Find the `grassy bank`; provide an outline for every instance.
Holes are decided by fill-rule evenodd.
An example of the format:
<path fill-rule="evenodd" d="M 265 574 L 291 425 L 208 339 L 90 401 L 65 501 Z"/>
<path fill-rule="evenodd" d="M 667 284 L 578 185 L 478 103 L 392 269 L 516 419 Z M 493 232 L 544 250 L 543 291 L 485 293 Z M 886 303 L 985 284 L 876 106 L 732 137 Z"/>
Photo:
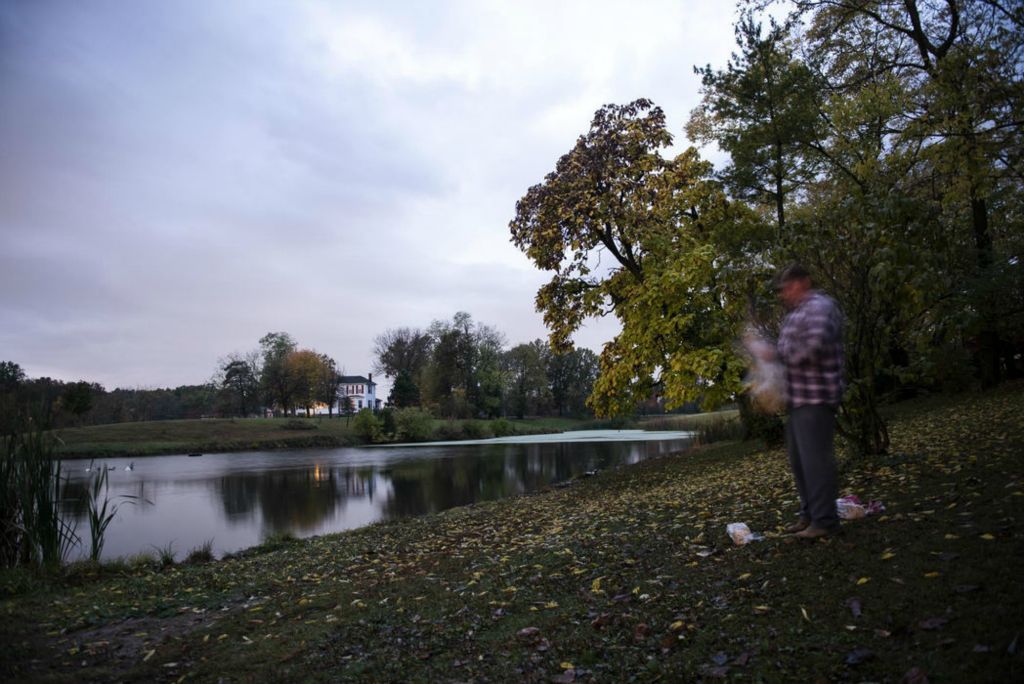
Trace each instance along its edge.
<path fill-rule="evenodd" d="M 198 452 L 205 453 L 257 450 L 340 447 L 358 445 L 362 441 L 352 432 L 350 419 L 325 417 L 290 419 L 214 419 L 135 422 L 62 429 L 58 431 L 57 455 L 63 458 L 104 458 Z M 718 413 L 607 421 L 566 418 L 537 418 L 502 421 L 516 434 L 534 434 L 586 429 L 639 427 L 644 429 L 696 430 L 736 420 L 735 410 Z M 484 438 L 494 436 L 491 420 L 435 420 L 433 440 Z"/>
<path fill-rule="evenodd" d="M 63 429 L 58 432 L 57 455 L 66 458 L 94 458 L 194 452 L 215 452 L 260 449 L 342 446 L 356 442 L 343 420 L 298 420 L 296 424 L 308 425 L 309 429 L 288 429 L 289 419 L 203 419 L 136 422 Z"/>
<path fill-rule="evenodd" d="M 319 417 L 321 418 L 228 419 L 179 420 L 136 422 L 62 429 L 58 432 L 57 455 L 63 458 L 104 458 L 198 452 L 207 453 L 258 450 L 340 447 L 358 445 L 363 442 L 352 432 L 352 419 Z M 501 434 L 534 434 L 586 429 L 639 427 L 649 429 L 698 430 L 713 423 L 734 420 L 735 411 L 709 414 L 605 421 L 568 418 L 538 418 L 502 420 Z M 495 421 L 479 420 L 434 420 L 432 439 L 441 440 L 485 438 L 495 436 Z"/>
<path fill-rule="evenodd" d="M 730 409 L 707 413 L 654 416 L 645 416 L 637 419 L 637 426 L 649 430 L 668 430 L 697 431 L 710 425 L 725 424 L 734 422 L 739 420 L 739 411 L 735 409 Z"/>
<path fill-rule="evenodd" d="M 135 422 L 58 430 L 57 455 L 63 458 L 101 458 L 197 452 L 206 453 L 238 451 L 352 446 L 362 443 L 351 429 L 352 422 L 349 418 L 325 418 L 291 419 L 214 419 Z M 434 427 L 438 439 L 459 439 L 491 436 L 488 430 L 491 421 L 457 421 L 437 420 Z M 586 421 L 553 418 L 509 421 L 515 434 L 531 434 L 576 429 Z"/>
<path fill-rule="evenodd" d="M 1021 678 L 1024 595 L 1021 585 L 1024 425 L 1024 387 L 1019 385 L 988 394 L 937 400 L 899 410 L 892 428 L 893 454 L 883 459 L 845 465 L 841 491 L 885 502 L 885 514 L 846 524 L 841 537 L 802 543 L 778 534 L 794 513 L 794 496 L 783 453 L 732 442 L 604 473 L 550 491 L 304 541 L 277 541 L 224 561 L 175 567 L 125 566 L 48 581 L 3 575 L 0 677 L 21 680 L 294 681 L 690 681 L 701 679 L 909 681 L 1010 681 Z M 765 541 L 735 548 L 725 535 L 725 524 L 739 520 L 768 535 Z"/>
<path fill-rule="evenodd" d="M 745 433 L 744 427 L 740 419 L 738 410 L 731 409 L 707 413 L 643 417 L 638 420 L 637 425 L 646 430 L 673 430 L 694 432 L 697 444 L 709 444 L 715 442 L 742 439 Z"/>

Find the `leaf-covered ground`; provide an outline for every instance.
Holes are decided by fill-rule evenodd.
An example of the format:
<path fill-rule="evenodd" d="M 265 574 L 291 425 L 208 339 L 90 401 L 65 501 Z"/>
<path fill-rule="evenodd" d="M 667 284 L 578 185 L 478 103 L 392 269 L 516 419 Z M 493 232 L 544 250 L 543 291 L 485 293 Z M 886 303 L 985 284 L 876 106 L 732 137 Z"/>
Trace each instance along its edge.
<path fill-rule="evenodd" d="M 1022 677 L 1024 603 L 1021 585 L 1024 428 L 1024 384 L 989 393 L 900 406 L 892 427 L 893 453 L 883 460 L 847 465 L 841 491 L 885 502 L 885 514 L 845 524 L 842 536 L 804 543 L 779 534 L 795 512 L 795 497 L 783 453 L 731 443 L 608 472 L 547 492 L 310 540 L 281 543 L 206 565 L 101 573 L 11 592 L 18 576 L 6 575 L 2 610 L 0 678 L 21 680 L 392 681 L 690 681 L 700 679 L 879 681 L 1011 681 Z M 768 539 L 736 548 L 724 533 L 727 522 L 744 521 Z"/>

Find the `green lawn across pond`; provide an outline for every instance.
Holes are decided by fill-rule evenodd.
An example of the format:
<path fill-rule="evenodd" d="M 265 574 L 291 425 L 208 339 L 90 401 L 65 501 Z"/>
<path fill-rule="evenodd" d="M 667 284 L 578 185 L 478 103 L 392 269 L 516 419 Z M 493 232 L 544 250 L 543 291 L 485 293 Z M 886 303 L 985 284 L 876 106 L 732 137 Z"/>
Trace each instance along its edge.
<path fill-rule="evenodd" d="M 358 445 L 362 441 L 352 432 L 352 419 L 318 417 L 314 418 L 259 418 L 147 421 L 62 429 L 57 432 L 57 455 L 66 458 L 100 458 L 198 452 L 221 452 L 319 447 L 336 447 Z M 565 418 L 509 420 L 515 433 L 557 432 L 586 425 L 585 421 Z M 437 420 L 435 427 L 439 432 L 438 439 L 489 436 L 490 421 L 455 421 Z"/>
<path fill-rule="evenodd" d="M 341 418 L 261 418 L 145 421 L 62 429 L 57 432 L 57 455 L 66 458 L 109 458 L 197 452 L 206 453 L 257 450 L 342 447 L 361 444 L 361 440 L 353 433 L 351 419 Z M 737 420 L 737 411 L 722 411 L 714 413 L 672 416 L 644 417 L 632 420 L 601 421 L 559 417 L 516 419 L 498 422 L 509 425 L 514 434 L 549 433 L 592 428 L 635 427 L 652 430 L 696 430 L 711 424 L 721 424 Z M 434 430 L 438 441 L 465 438 L 494 437 L 495 420 L 434 420 Z"/>
<path fill-rule="evenodd" d="M 58 430 L 58 455 L 65 457 L 87 457 L 140 456 L 171 453 L 232 451 L 254 449 L 289 448 L 342 446 L 356 441 L 350 430 L 350 422 L 344 419 L 271 419 L 248 418 L 232 419 L 175 420 L 132 422 Z M 293 429 L 295 426 L 308 426 L 308 429 Z"/>
<path fill-rule="evenodd" d="M 154 563 L 73 569 L 66 578 L 45 580 L 9 572 L 1 575 L 0 679 L 22 681 L 242 681 L 589 682 L 710 680 L 931 682 L 1021 681 L 1024 592 L 1020 581 L 1024 508 L 1024 385 L 1016 384 L 989 393 L 934 399 L 895 408 L 889 457 L 845 464 L 841 491 L 884 502 L 885 514 L 845 524 L 842 536 L 805 543 L 780 535 L 797 506 L 783 452 L 733 442 L 606 472 L 549 491 L 308 540 L 280 541 L 213 563 L 158 568 Z M 725 534 L 725 525 L 738 520 L 767 536 L 766 540 L 736 548 Z"/>

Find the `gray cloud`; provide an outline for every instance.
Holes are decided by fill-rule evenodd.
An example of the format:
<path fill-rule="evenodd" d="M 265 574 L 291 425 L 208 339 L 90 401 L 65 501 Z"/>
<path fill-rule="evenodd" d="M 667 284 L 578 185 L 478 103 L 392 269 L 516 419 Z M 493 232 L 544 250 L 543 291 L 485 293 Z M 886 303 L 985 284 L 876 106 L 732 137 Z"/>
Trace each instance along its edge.
<path fill-rule="evenodd" d="M 532 298 L 545 280 L 508 241 L 507 225 L 519 196 L 555 165 L 601 105 L 647 95 L 664 107 L 677 134 L 698 96 L 693 63 L 723 63 L 731 46 L 731 10 L 712 2 L 507 3 L 249 2 L 13 1 L 0 6 L 0 358 L 20 362 L 31 375 L 94 379 L 109 386 L 172 385 L 204 381 L 221 355 L 250 348 L 268 330 L 288 330 L 304 345 L 331 354 L 352 373 L 370 368 L 373 336 L 391 326 L 422 326 L 462 309 L 503 330 L 513 344 L 545 335 Z M 580 333 L 580 342 L 597 349 L 615 327 L 601 320 Z"/>

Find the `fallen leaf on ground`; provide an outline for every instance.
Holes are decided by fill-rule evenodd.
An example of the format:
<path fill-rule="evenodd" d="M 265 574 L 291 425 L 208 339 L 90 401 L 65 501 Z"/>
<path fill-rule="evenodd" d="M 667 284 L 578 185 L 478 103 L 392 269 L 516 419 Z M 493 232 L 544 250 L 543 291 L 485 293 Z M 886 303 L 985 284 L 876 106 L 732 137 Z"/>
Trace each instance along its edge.
<path fill-rule="evenodd" d="M 929 681 L 924 670 L 918 667 L 913 667 L 906 673 L 900 681 L 900 684 L 929 684 Z"/>
<path fill-rule="evenodd" d="M 920 628 L 927 630 L 934 630 L 942 628 L 949 621 L 946 617 L 937 616 L 939 617 L 934 617 L 923 620 L 918 623 Z"/>
<path fill-rule="evenodd" d="M 533 642 L 539 640 L 540 636 L 540 629 L 536 627 L 527 627 L 517 631 L 517 638 L 526 642 Z"/>
<path fill-rule="evenodd" d="M 874 654 L 871 650 L 863 648 L 858 648 L 847 654 L 845 658 L 845 663 L 849 665 L 857 665 L 865 661 L 874 657 Z"/>

